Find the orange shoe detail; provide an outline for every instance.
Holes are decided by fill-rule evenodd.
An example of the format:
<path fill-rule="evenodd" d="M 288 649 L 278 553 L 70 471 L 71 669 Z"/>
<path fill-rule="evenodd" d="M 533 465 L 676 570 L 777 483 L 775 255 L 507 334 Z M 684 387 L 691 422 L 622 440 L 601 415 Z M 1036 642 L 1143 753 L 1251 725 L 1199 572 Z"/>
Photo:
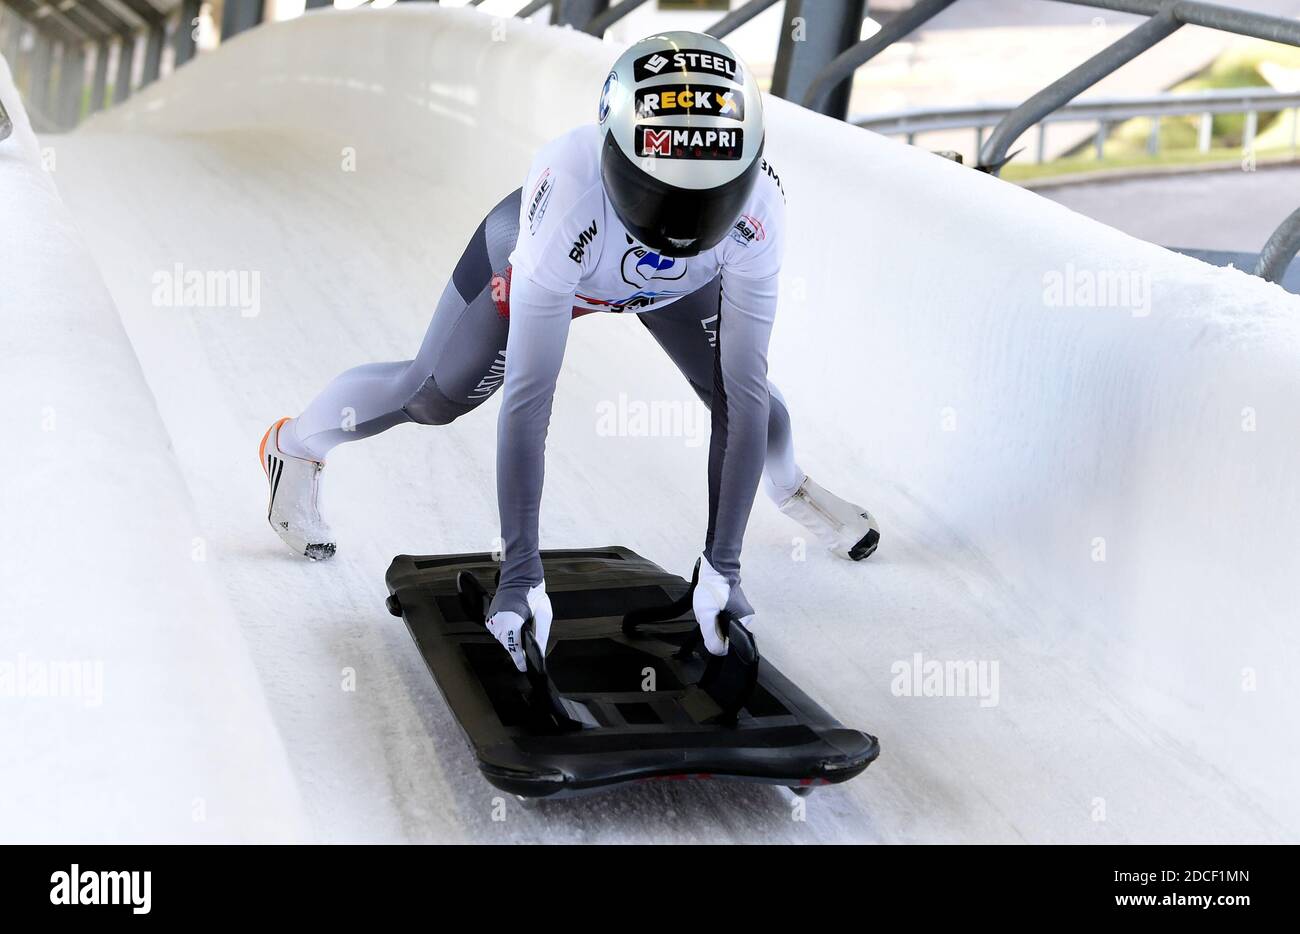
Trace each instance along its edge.
<path fill-rule="evenodd" d="M 267 442 L 273 432 L 277 433 L 278 440 L 278 428 L 291 419 L 285 416 L 273 424 L 266 432 L 263 436 L 259 445 L 259 458 L 263 471 L 269 475 L 265 453 Z"/>

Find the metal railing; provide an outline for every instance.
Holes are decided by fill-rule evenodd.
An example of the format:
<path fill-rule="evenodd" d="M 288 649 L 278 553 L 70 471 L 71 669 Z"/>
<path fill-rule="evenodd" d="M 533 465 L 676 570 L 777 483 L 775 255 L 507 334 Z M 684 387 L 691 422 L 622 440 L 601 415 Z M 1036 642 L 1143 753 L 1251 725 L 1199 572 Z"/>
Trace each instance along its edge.
<path fill-rule="evenodd" d="M 1275 283 L 1280 282 L 1300 249 L 1300 208 L 1286 219 L 1272 235 L 1260 254 L 1258 262 L 1254 271 L 1256 275 Z"/>
<path fill-rule="evenodd" d="M 1198 151 L 1207 153 L 1212 149 L 1214 116 L 1220 114 L 1245 114 L 1245 122 L 1241 149 L 1252 152 L 1258 132 L 1260 114 L 1296 110 L 1296 121 L 1292 123 L 1291 148 L 1293 155 L 1300 149 L 1300 92 L 1278 92 L 1268 88 L 1243 88 L 1077 101 L 1067 104 L 1042 118 L 1037 125 L 1036 161 L 1041 164 L 1046 158 L 1046 127 L 1051 124 L 1095 122 L 1099 125 L 1093 140 L 1098 159 L 1104 154 L 1104 143 L 1112 127 L 1126 120 L 1139 117 L 1152 118 L 1146 151 L 1153 156 L 1160 152 L 1161 118 L 1177 116 L 1199 116 Z M 1017 106 L 1010 103 L 946 108 L 920 108 L 857 118 L 852 121 L 857 126 L 888 136 L 904 136 L 910 145 L 918 134 L 965 129 L 974 131 L 977 153 L 983 148 L 987 129 L 1000 123 Z"/>
<path fill-rule="evenodd" d="M 612 5 L 604 12 L 596 16 L 582 26 L 582 31 L 598 37 L 603 36 L 607 29 L 625 16 L 644 4 L 648 0 L 622 0 L 622 2 Z"/>
<path fill-rule="evenodd" d="M 545 8 L 554 6 L 554 0 L 532 0 L 513 15 L 517 18 L 528 18 Z"/>
<path fill-rule="evenodd" d="M 1022 103 L 1005 112 L 979 148 L 977 168 L 997 175 L 1009 158 L 1010 148 L 1025 132 L 1049 117 L 1087 90 L 1187 24 L 1300 47 L 1300 21 L 1194 0 L 1049 0 L 1149 17 L 1147 20 Z M 907 36 L 959 0 L 917 0 L 914 5 L 883 26 L 876 34 L 846 49 L 825 66 L 809 86 L 803 100 L 804 106 L 825 113 L 832 93 L 860 67 L 894 43 Z M 1300 223 L 1293 216 L 1269 239 L 1270 267 L 1280 263 L 1284 269 L 1299 251 L 1293 248 L 1284 260 L 1276 257 L 1290 246 L 1300 247 Z"/>
<path fill-rule="evenodd" d="M 730 12 L 703 32 L 720 39 L 746 23 L 775 4 L 779 0 L 750 0 Z"/>
<path fill-rule="evenodd" d="M 1039 159 L 1044 151 L 1042 123 L 1095 118 L 1104 128 L 1121 112 L 1097 110 L 1133 102 L 1070 103 L 1084 91 L 1187 24 L 1300 47 L 1300 22 L 1198 0 L 1049 0 L 1149 17 L 1146 21 L 1018 106 L 960 109 L 928 114 L 932 120 L 965 121 L 978 132 L 978 168 L 996 175 L 1007 161 L 1010 148 L 1027 130 L 1039 125 Z M 105 66 L 110 42 L 117 42 L 121 51 L 112 102 L 120 102 L 129 94 L 132 59 L 138 34 L 146 34 L 144 82 L 157 79 L 168 16 L 175 17 L 174 39 L 178 66 L 195 54 L 189 20 L 198 14 L 199 0 L 183 0 L 178 10 L 165 16 L 147 0 L 65 0 L 54 7 L 39 0 L 2 0 L 36 29 L 45 59 L 39 77 L 43 85 L 34 96 L 38 103 L 55 96 L 48 59 L 54 47 L 75 63 L 93 46 L 96 72 L 90 108 L 104 107 Z M 817 70 L 834 49 L 826 49 L 826 36 L 812 58 L 813 71 L 779 91 L 822 113 L 843 104 L 845 86 L 856 70 L 960 0 L 920 0 L 893 16 L 871 37 L 853 44 L 863 7 L 862 0 L 819 0 L 819 19 L 841 20 L 840 48 L 853 43 Z M 647 0 L 530 0 L 514 16 L 528 17 L 550 6 L 553 22 L 563 22 L 598 36 Z M 1229 92 L 1221 100 L 1199 99 L 1192 113 L 1202 113 L 1201 146 L 1208 149 L 1208 113 L 1246 112 L 1248 137 L 1253 137 L 1259 111 L 1299 106 L 1288 95 L 1266 105 L 1244 92 Z M 224 0 L 222 34 L 227 38 L 262 21 L 265 0 Z M 776 4 L 779 0 L 748 0 L 705 30 L 716 37 L 723 37 Z M 61 79 L 52 111 L 69 126 L 82 116 L 81 89 Z M 1269 240 L 1270 269 L 1290 247 L 1289 261 L 1300 238 L 1300 220 L 1293 217 Z M 923 132 L 918 113 L 860 120 L 861 126 L 887 119 L 914 121 L 903 133 Z M 1185 111 L 1163 109 L 1176 103 L 1146 101 L 1143 115 L 1157 117 Z M 797 54 L 797 44 L 783 44 L 777 56 Z M 328 4 L 330 0 L 306 0 L 308 10 Z M 794 14 L 804 8 L 793 0 L 782 0 Z M 8 121 L 0 104 L 0 139 Z M 1159 146 L 1157 118 L 1151 145 Z"/>
<path fill-rule="evenodd" d="M 41 131 L 72 128 L 86 115 L 107 106 L 110 81 L 107 66 L 113 44 L 118 47 L 116 74 L 112 76 L 112 104 L 129 96 L 139 39 L 142 53 L 141 81 L 146 85 L 160 76 L 169 23 L 176 22 L 174 40 L 177 64 L 192 56 L 193 40 L 190 28 L 180 28 L 189 9 L 197 16 L 198 0 L 185 0 L 175 9 L 165 14 L 145 0 L 64 0 L 56 5 L 35 0 L 0 0 L 5 29 L 10 38 L 5 51 L 34 127 Z M 87 62 L 94 63 L 91 76 L 85 74 Z M 14 37 L 24 36 L 19 44 Z"/>

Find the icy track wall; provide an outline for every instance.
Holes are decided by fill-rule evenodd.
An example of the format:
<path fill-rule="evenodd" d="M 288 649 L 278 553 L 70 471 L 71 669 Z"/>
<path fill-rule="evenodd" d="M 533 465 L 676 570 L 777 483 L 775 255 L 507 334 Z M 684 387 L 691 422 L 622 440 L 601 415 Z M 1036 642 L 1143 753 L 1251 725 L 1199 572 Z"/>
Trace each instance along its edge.
<path fill-rule="evenodd" d="M 9 414 L 0 471 L 4 528 L 0 545 L 0 842 L 78 842 L 290 840 L 305 837 L 296 790 L 238 626 L 209 580 L 196 521 L 154 402 L 105 286 L 41 162 L 42 156 L 4 61 L 0 58 L 0 94 L 15 122 L 14 134 L 0 145 L 0 186 L 6 204 L 0 242 L 5 274 L 0 300 L 7 340 L 0 347 L 0 393 Z"/>
<path fill-rule="evenodd" d="M 1296 735 L 1296 706 L 1284 687 L 1299 661 L 1292 634 L 1300 601 L 1300 508 L 1295 491 L 1300 412 L 1300 302 L 1274 286 L 1139 242 L 1003 182 L 770 99 L 768 152 L 789 197 L 791 234 L 772 359 L 773 375 L 802 370 L 805 378 L 784 384 L 800 434 L 839 438 L 833 459 L 879 481 L 870 500 L 885 521 L 882 555 L 890 546 L 890 511 L 919 510 L 988 573 L 968 585 L 972 604 L 989 577 L 1007 582 L 1041 625 L 1042 653 L 1085 648 L 1130 702 L 1187 724 L 1204 757 L 1277 788 L 1279 754 L 1260 737 Z M 443 208 L 447 226 L 471 231 L 486 208 L 521 181 L 534 150 L 547 139 L 595 116 L 597 91 L 618 49 L 585 36 L 462 10 L 406 4 L 383 11 L 323 12 L 245 33 L 91 124 L 96 132 L 176 134 L 236 132 L 375 151 L 409 176 L 452 190 Z M 1100 303 L 1087 293 L 1117 277 L 1129 288 Z M 890 626 L 862 605 L 863 625 Z M 1259 727 L 1247 733 L 1223 726 L 1244 721 Z"/>

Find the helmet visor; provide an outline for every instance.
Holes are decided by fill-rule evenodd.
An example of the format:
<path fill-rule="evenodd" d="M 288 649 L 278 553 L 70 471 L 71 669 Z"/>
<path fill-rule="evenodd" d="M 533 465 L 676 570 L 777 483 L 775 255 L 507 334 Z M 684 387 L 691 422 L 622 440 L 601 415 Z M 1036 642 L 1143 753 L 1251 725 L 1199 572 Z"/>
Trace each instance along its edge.
<path fill-rule="evenodd" d="M 632 235 L 644 245 L 667 256 L 680 257 L 695 256 L 716 246 L 736 223 L 753 188 L 757 175 L 762 148 L 745 171 L 725 184 L 709 189 L 685 189 L 667 184 L 639 167 L 620 148 L 610 132 L 604 140 L 601 165 L 604 189 L 620 220 Z"/>

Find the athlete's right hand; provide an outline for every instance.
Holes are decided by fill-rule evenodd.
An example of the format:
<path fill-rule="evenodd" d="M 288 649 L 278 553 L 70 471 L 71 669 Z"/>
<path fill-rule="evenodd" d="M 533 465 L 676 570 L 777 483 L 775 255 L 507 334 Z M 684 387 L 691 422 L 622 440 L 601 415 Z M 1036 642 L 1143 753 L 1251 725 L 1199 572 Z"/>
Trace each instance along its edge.
<path fill-rule="evenodd" d="M 702 556 L 699 560 L 699 575 L 692 599 L 694 612 L 707 650 L 716 657 L 726 655 L 729 647 L 726 629 L 720 623 L 719 616 L 726 609 L 748 628 L 752 625 L 754 613 L 738 584 L 734 587 Z"/>
<path fill-rule="evenodd" d="M 527 621 L 517 612 L 506 610 L 495 613 L 486 622 L 487 629 L 504 646 L 519 672 L 527 672 L 527 665 L 522 638 L 522 630 Z M 534 622 L 534 638 L 544 657 L 553 615 L 551 604 L 545 590 L 545 581 L 528 590 L 527 601 L 530 617 Z"/>

